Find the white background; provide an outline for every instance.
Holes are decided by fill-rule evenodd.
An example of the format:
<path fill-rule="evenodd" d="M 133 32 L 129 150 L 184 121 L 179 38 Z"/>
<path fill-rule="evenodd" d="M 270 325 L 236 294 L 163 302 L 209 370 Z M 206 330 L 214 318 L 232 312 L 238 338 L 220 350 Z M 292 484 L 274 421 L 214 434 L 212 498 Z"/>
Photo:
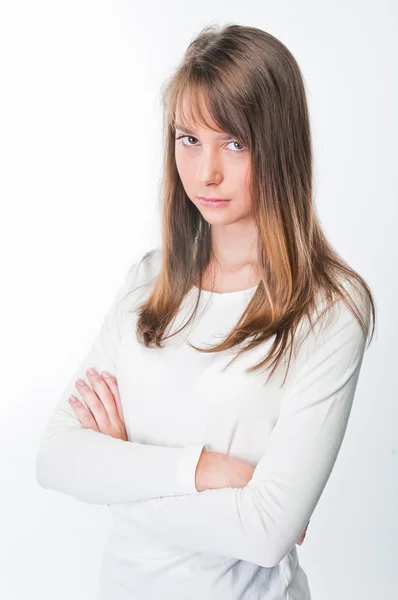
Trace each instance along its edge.
<path fill-rule="evenodd" d="M 133 257 L 157 245 L 160 239 L 161 109 L 159 88 L 176 67 L 191 39 L 208 23 L 258 26 L 279 38 L 293 52 L 304 74 L 311 117 L 315 157 L 315 190 L 318 213 L 331 242 L 344 258 L 367 280 L 375 297 L 378 313 L 377 337 L 366 353 L 343 446 L 330 479 L 313 516 L 298 557 L 309 578 L 313 600 L 371 600 L 398 597 L 398 508 L 397 277 L 397 168 L 398 162 L 397 3 L 380 0 L 376 3 L 357 1 L 217 1 L 185 2 L 86 0 L 53 1 L 27 0 L 0 4 L 0 162 L 1 350 L 2 382 L 0 426 L 1 487 L 0 500 L 0 597 L 8 599 L 95 600 L 101 551 L 112 523 L 108 508 L 85 504 L 54 491 L 42 489 L 35 481 L 35 460 L 39 435 L 60 393 L 89 347 Z"/>

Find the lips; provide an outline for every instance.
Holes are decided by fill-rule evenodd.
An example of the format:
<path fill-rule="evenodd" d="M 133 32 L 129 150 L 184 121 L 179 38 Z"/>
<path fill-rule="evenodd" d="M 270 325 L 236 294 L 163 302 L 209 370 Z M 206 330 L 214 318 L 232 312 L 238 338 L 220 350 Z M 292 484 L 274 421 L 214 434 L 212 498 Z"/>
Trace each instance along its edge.
<path fill-rule="evenodd" d="M 200 202 L 205 206 L 210 207 L 219 207 L 226 206 L 229 202 L 231 200 L 226 200 L 216 198 L 212 198 L 208 199 L 203 197 L 199 197 Z"/>
<path fill-rule="evenodd" d="M 224 199 L 212 197 L 199 197 L 199 199 L 210 202 L 219 202 L 217 201 L 225 202 L 230 200 L 228 199 Z"/>

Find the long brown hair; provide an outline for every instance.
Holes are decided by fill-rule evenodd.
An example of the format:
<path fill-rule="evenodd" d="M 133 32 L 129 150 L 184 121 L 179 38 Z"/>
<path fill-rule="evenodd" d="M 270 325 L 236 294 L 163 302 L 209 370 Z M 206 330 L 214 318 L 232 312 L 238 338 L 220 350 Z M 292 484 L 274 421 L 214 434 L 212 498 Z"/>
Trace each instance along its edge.
<path fill-rule="evenodd" d="M 200 290 L 203 275 L 210 266 L 212 258 L 210 226 L 186 194 L 177 171 L 175 157 L 175 120 L 177 107 L 183 107 L 183 99 L 188 101 L 189 115 L 183 114 L 183 123 L 193 127 L 199 123 L 211 128 L 200 105 L 203 99 L 207 112 L 218 126 L 250 150 L 252 215 L 258 231 L 258 254 L 260 261 L 257 266 L 260 282 L 246 309 L 235 326 L 221 343 L 207 348 L 192 347 L 201 352 L 218 352 L 242 345 L 236 357 L 275 336 L 274 341 L 263 361 L 249 368 L 247 373 L 271 364 L 271 376 L 289 346 L 291 350 L 296 328 L 304 317 L 310 318 L 320 299 L 328 309 L 340 297 L 358 319 L 365 336 L 369 333 L 371 312 L 373 324 L 370 341 L 373 337 L 375 325 L 375 308 L 371 292 L 364 279 L 342 259 L 327 240 L 317 216 L 314 204 L 312 178 L 313 162 L 309 117 L 303 78 L 297 62 L 285 45 L 272 35 L 258 28 L 231 24 L 222 28 L 212 25 L 204 28 L 188 47 L 181 63 L 164 88 L 162 97 L 164 114 L 164 164 L 162 184 L 162 241 L 160 270 L 150 294 L 143 304 L 133 309 L 138 314 L 136 334 L 138 340 L 147 347 L 162 347 L 161 341 L 167 339 L 166 329 L 177 314 L 183 298 L 197 281 Z M 359 293 L 346 294 L 346 283 L 353 283 Z M 196 314 L 200 295 L 189 320 L 173 336 L 189 324 Z M 241 343 L 247 338 L 251 339 L 244 347 Z"/>

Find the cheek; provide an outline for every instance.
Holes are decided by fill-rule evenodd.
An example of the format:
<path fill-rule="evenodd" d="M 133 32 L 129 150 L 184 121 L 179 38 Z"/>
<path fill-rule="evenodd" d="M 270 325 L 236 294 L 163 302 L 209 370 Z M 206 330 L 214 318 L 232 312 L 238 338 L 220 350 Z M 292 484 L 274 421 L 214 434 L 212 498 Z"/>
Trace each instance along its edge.
<path fill-rule="evenodd" d="M 235 189 L 239 190 L 239 196 L 242 200 L 242 206 L 247 210 L 251 209 L 251 199 L 250 184 L 251 172 L 250 167 L 245 167 L 240 170 L 237 174 L 237 178 L 235 181 Z"/>
<path fill-rule="evenodd" d="M 239 194 L 242 198 L 247 196 L 249 194 L 250 176 L 250 166 L 244 165 L 234 165 L 232 169 L 229 172 L 229 179 L 233 186 L 235 190 L 239 191 Z"/>
<path fill-rule="evenodd" d="M 190 164 L 186 156 L 176 150 L 175 155 L 175 160 L 178 173 L 182 182 L 188 182 L 190 178 L 190 174 L 191 168 Z"/>

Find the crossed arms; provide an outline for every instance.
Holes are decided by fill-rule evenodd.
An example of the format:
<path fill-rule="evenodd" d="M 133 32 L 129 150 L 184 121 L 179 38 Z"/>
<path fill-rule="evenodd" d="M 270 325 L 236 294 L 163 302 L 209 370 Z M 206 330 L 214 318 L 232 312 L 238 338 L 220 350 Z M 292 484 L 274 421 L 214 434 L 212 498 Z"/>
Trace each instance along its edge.
<path fill-rule="evenodd" d="M 86 358 L 82 361 L 57 403 L 41 436 L 36 465 L 37 481 L 43 487 L 60 491 L 83 501 L 98 504 L 121 505 L 145 526 L 185 548 L 248 561 L 266 567 L 275 566 L 291 550 L 310 519 L 330 475 L 342 443 L 349 417 L 365 348 L 365 337 L 356 319 L 344 305 L 331 325 L 319 332 L 309 335 L 302 345 L 294 363 L 278 420 L 268 440 L 265 454 L 256 466 L 251 480 L 242 488 L 211 489 L 197 492 L 195 485 L 195 470 L 204 445 L 194 444 L 181 447 L 147 445 L 113 438 L 96 431 L 83 428 L 67 400 L 75 392 L 74 383 L 79 376 L 83 378 L 88 367 L 115 372 L 118 350 L 125 326 L 122 298 L 134 278 L 136 265 L 132 265 L 125 281 L 105 317 L 99 334 Z"/>

